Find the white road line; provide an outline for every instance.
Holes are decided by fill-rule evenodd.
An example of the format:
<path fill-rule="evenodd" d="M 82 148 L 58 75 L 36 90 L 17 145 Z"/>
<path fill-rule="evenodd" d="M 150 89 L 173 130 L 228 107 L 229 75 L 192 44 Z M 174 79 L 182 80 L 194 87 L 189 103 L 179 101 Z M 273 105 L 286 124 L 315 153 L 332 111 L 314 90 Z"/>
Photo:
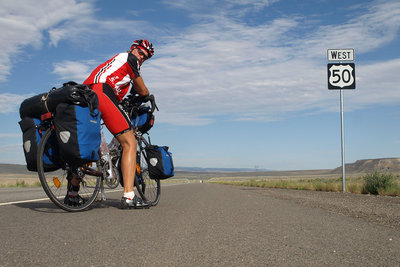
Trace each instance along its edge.
<path fill-rule="evenodd" d="M 15 204 L 26 203 L 40 201 L 46 200 L 50 200 L 50 199 L 46 197 L 47 198 L 37 199 L 28 200 L 18 201 L 10 202 L 0 203 L 0 206 L 10 205 Z"/>
<path fill-rule="evenodd" d="M 3 206 L 17 204 L 25 203 L 36 202 L 46 200 L 51 200 L 47 197 L 45 198 L 44 198 L 28 200 L 17 201 L 9 202 L 0 203 L 0 206 Z M 122 191 L 124 190 L 122 189 L 117 189 L 115 190 L 106 190 L 105 193 L 115 192 Z M 101 192 L 98 193 L 101 194 Z"/>

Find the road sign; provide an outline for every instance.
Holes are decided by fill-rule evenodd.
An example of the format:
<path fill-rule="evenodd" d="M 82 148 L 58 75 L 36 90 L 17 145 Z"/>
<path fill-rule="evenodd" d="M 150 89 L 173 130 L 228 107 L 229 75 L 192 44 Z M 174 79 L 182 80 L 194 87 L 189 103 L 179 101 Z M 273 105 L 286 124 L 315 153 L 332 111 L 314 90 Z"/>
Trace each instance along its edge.
<path fill-rule="evenodd" d="M 328 73 L 328 89 L 355 89 L 355 64 L 353 63 L 336 64 L 332 63 L 328 63 L 327 67 Z"/>
<path fill-rule="evenodd" d="M 354 61 L 354 49 L 350 48 L 352 49 L 328 49 L 327 52 L 328 61 L 342 62 L 343 61 Z"/>
<path fill-rule="evenodd" d="M 339 89 L 340 93 L 340 103 L 341 125 L 341 140 L 342 162 L 342 186 L 343 192 L 346 192 L 345 180 L 345 157 L 344 134 L 344 124 L 343 93 L 343 89 L 355 89 L 355 63 L 342 63 L 345 61 L 354 61 L 354 49 L 328 49 L 327 52 L 328 61 L 332 61 L 337 62 L 336 64 L 332 63 L 328 63 L 327 67 L 328 73 L 328 89 Z"/>

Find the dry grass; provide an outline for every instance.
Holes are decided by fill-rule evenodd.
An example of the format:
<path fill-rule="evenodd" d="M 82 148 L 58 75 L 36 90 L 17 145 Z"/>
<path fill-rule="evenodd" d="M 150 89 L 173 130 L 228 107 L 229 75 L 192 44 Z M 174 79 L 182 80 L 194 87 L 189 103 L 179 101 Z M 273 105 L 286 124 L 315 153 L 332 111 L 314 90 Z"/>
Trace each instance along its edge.
<path fill-rule="evenodd" d="M 252 187 L 273 188 L 304 190 L 308 190 L 332 192 L 342 192 L 342 178 L 311 178 L 307 179 L 301 178 L 289 178 L 267 179 L 258 179 L 230 180 L 225 177 L 223 179 L 213 178 L 209 182 L 229 185 L 246 186 Z M 365 181 L 364 177 L 353 177 L 346 179 L 346 191 L 359 194 L 369 192 L 365 192 Z M 400 196 L 400 176 L 397 175 L 393 185 L 387 189 L 378 191 L 380 195 Z"/>
<path fill-rule="evenodd" d="M 30 187 L 41 186 L 37 173 L 34 173 L 30 174 L 0 174 L 0 187 Z"/>

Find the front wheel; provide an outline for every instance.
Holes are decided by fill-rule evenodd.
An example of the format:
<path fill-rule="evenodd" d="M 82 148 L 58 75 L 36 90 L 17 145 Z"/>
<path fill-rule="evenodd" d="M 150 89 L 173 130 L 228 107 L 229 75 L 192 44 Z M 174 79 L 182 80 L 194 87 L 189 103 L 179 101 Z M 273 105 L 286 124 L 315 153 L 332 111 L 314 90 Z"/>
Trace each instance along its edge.
<path fill-rule="evenodd" d="M 48 129 L 45 133 L 40 143 L 37 155 L 37 168 L 40 182 L 45 192 L 52 202 L 59 207 L 67 211 L 81 211 L 87 209 L 96 199 L 99 192 L 101 181 L 101 176 L 91 175 L 86 172 L 80 179 L 81 180 L 79 194 L 83 199 L 83 203 L 77 206 L 70 205 L 65 199 L 67 195 L 72 176 L 72 170 L 67 166 L 62 166 L 62 169 L 48 171 L 49 169 L 46 164 L 49 159 L 49 155 L 50 151 L 57 151 L 57 142 L 54 142 L 55 132 L 53 129 Z"/>
<path fill-rule="evenodd" d="M 153 206 L 157 205 L 159 201 L 160 197 L 160 180 L 156 179 L 151 179 L 149 175 L 148 167 L 147 162 L 147 156 L 145 150 L 140 148 L 137 158 L 137 163 L 135 179 L 134 183 L 138 192 L 143 200 L 149 204 Z"/>

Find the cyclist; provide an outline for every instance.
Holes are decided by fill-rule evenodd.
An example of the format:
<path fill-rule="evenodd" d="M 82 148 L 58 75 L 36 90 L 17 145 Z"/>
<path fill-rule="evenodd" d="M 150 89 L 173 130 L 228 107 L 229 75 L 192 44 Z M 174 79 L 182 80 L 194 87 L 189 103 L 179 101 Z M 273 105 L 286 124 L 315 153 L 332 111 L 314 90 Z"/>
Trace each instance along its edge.
<path fill-rule="evenodd" d="M 121 158 L 121 166 L 124 188 L 124 192 L 121 201 L 121 208 L 140 208 L 147 206 L 134 192 L 134 182 L 136 161 L 137 145 L 130 119 L 119 106 L 119 103 L 128 92 L 132 84 L 132 91 L 140 96 L 149 96 L 149 91 L 140 75 L 140 68 L 144 61 L 150 58 L 154 55 L 154 49 L 152 43 L 145 39 L 138 39 L 133 42 L 129 51 L 118 54 L 97 67 L 83 83 L 87 85 L 96 93 L 99 99 L 99 109 L 101 112 L 101 116 L 108 130 L 114 135 L 121 145 L 123 150 Z M 79 181 L 73 178 L 71 182 L 72 186 L 72 190 L 68 193 L 68 201 L 81 203 L 83 201 L 77 192 L 79 191 Z"/>

